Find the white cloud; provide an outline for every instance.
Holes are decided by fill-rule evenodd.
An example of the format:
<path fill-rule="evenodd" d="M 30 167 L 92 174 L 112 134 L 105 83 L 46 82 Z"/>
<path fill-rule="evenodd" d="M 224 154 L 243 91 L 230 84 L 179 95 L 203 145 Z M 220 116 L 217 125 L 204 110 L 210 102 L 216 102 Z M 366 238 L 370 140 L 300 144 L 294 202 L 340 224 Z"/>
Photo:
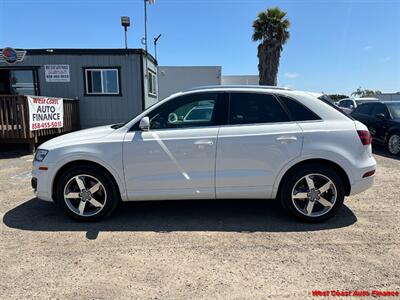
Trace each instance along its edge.
<path fill-rule="evenodd" d="M 373 47 L 369 45 L 366 45 L 363 49 L 366 51 L 371 50 Z"/>
<path fill-rule="evenodd" d="M 288 79 L 293 79 L 298 77 L 299 75 L 300 74 L 288 72 L 284 74 L 284 77 Z"/>
<path fill-rule="evenodd" d="M 383 58 L 382 57 L 381 62 L 387 62 L 391 61 L 392 58 L 389 56 Z"/>

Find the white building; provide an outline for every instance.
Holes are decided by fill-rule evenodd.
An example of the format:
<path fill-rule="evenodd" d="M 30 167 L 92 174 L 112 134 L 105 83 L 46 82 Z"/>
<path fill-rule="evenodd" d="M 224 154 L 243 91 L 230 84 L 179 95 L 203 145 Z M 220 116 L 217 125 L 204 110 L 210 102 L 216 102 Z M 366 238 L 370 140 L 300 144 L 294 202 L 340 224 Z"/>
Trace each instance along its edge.
<path fill-rule="evenodd" d="M 259 76 L 257 75 L 223 75 L 222 78 L 222 85 L 259 85 Z"/>
<path fill-rule="evenodd" d="M 158 98 L 161 100 L 176 92 L 183 91 L 195 87 L 211 85 L 259 85 L 259 75 L 233 75 L 221 76 L 222 70 L 221 66 L 158 66 Z"/>
<path fill-rule="evenodd" d="M 161 100 L 176 92 L 183 91 L 195 87 L 211 85 L 221 85 L 221 66 L 158 66 L 158 79 L 159 99 Z"/>
<path fill-rule="evenodd" d="M 396 92 L 398 93 L 383 93 L 374 95 L 373 97 L 380 99 L 378 100 L 386 101 L 395 100 L 400 101 L 400 92 Z"/>

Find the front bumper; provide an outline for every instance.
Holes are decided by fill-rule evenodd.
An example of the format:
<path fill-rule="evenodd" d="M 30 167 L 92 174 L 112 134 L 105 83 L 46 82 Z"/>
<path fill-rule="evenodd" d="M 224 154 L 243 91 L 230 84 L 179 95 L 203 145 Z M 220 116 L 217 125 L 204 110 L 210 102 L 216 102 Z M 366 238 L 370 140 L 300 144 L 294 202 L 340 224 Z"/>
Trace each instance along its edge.
<path fill-rule="evenodd" d="M 34 192 L 36 193 L 37 189 L 37 179 L 36 177 L 32 177 L 31 182 L 31 186 Z"/>
<path fill-rule="evenodd" d="M 39 167 L 44 165 L 44 163 L 35 161 L 33 163 L 32 174 L 31 185 L 36 196 L 38 198 L 45 201 L 54 202 L 52 198 L 52 192 L 51 183 L 52 185 L 50 178 L 52 178 L 51 175 L 52 167 L 48 164 L 45 165 L 48 167 L 48 170 L 39 170 Z"/>

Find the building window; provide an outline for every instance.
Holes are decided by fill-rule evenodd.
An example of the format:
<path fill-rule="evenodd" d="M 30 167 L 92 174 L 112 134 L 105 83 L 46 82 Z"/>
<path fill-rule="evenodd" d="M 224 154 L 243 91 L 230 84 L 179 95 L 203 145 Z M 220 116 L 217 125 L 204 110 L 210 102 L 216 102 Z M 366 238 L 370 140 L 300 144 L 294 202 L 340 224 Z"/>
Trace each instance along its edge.
<path fill-rule="evenodd" d="M 149 69 L 148 72 L 148 94 L 152 96 L 157 96 L 157 76 L 155 72 Z"/>
<path fill-rule="evenodd" d="M 38 88 L 37 75 L 36 70 L 28 69 L 0 69 L 0 95 L 38 95 Z"/>
<path fill-rule="evenodd" d="M 115 68 L 99 68 L 89 69 L 85 69 L 85 71 L 86 95 L 120 95 L 119 84 L 119 69 Z"/>

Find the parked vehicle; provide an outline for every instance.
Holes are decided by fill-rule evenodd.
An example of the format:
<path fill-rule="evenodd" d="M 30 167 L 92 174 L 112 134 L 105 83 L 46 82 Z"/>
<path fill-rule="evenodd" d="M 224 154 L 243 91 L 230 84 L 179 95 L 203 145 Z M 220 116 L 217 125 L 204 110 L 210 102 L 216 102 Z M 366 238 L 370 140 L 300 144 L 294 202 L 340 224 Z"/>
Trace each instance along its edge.
<path fill-rule="evenodd" d="M 400 101 L 377 101 L 360 104 L 352 113 L 353 117 L 366 125 L 369 129 L 374 143 L 380 144 L 386 146 L 389 152 L 394 155 L 400 155 Z"/>
<path fill-rule="evenodd" d="M 303 92 L 278 88 L 217 86 L 196 89 L 175 94 L 151 107 L 126 124 L 98 127 L 61 136 L 47 142 L 39 147 L 34 159 L 32 185 L 39 199 L 56 202 L 70 216 L 78 220 L 87 221 L 97 220 L 110 214 L 120 201 L 192 199 L 278 198 L 282 203 L 284 208 L 294 216 L 304 221 L 313 222 L 322 221 L 336 214 L 344 201 L 345 196 L 357 194 L 369 188 L 373 183 L 376 164 L 371 152 L 371 138 L 366 126 L 344 114 L 335 106 Z M 198 120 L 191 118 L 190 122 L 176 121 L 189 114 L 193 107 L 197 108 L 207 102 L 207 110 L 212 110 L 211 114 L 206 113 Z"/>
<path fill-rule="evenodd" d="M 345 112 L 345 113 L 349 114 L 356 108 L 361 104 L 365 102 L 372 101 L 378 101 L 378 99 L 376 98 L 370 98 L 364 97 L 366 98 L 348 98 L 342 99 L 337 102 L 337 106 Z"/>

